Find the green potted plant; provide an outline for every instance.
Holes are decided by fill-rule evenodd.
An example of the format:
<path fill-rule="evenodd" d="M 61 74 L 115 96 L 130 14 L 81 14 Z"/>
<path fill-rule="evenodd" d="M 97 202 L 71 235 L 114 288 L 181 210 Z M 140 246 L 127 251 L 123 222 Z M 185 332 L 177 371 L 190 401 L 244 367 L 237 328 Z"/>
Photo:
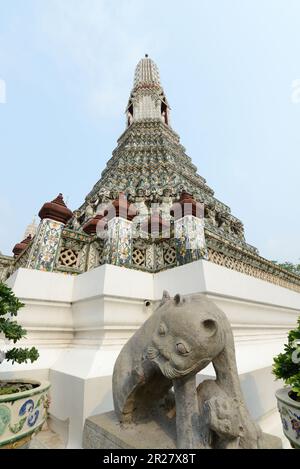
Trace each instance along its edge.
<path fill-rule="evenodd" d="M 297 328 L 289 332 L 288 337 L 288 342 L 284 347 L 284 353 L 280 353 L 277 357 L 274 358 L 273 372 L 277 379 L 282 379 L 285 383 L 286 386 L 276 392 L 278 407 L 281 417 L 284 433 L 290 442 L 293 448 L 297 448 L 300 449 L 300 317 L 299 319 Z"/>
<path fill-rule="evenodd" d="M 26 448 L 33 434 L 39 430 L 43 424 L 47 416 L 47 411 L 48 401 L 47 392 L 50 386 L 48 382 L 42 382 L 31 380 L 23 380 L 19 379 L 9 380 L 0 379 L 0 449 L 19 448 Z M 26 331 L 14 320 L 20 308 L 24 306 L 14 294 L 12 290 L 4 284 L 0 282 L 0 365 L 5 360 L 18 363 L 34 362 L 40 356 L 36 348 L 20 348 L 12 347 L 5 351 L 1 349 L 1 339 L 5 339 L 14 344 L 26 335 Z"/>

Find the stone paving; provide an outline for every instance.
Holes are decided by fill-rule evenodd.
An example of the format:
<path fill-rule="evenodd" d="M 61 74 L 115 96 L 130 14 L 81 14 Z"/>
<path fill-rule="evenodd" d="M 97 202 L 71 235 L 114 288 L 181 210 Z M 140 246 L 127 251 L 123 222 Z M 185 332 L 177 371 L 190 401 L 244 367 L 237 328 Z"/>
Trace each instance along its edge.
<path fill-rule="evenodd" d="M 34 437 L 32 438 L 29 449 L 65 449 L 65 445 L 64 443 L 59 436 L 59 435 L 48 428 L 46 428 L 41 431 Z"/>

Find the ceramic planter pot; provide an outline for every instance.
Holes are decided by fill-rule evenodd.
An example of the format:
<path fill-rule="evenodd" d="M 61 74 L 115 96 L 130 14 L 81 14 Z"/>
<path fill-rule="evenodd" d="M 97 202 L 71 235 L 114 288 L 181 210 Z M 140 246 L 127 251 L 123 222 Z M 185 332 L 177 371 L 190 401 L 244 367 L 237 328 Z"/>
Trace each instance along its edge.
<path fill-rule="evenodd" d="M 278 407 L 281 417 L 283 428 L 284 433 L 287 438 L 290 442 L 292 447 L 295 448 L 300 449 L 300 403 L 294 400 L 289 397 L 289 393 L 291 390 L 289 387 L 280 389 L 276 393 Z"/>
<path fill-rule="evenodd" d="M 51 383 L 44 381 L 42 382 L 30 380 L 11 380 L 12 383 L 21 382 L 33 384 L 38 384 L 34 388 L 26 391 L 10 394 L 0 395 L 0 449 L 27 448 L 33 434 L 40 430 L 47 417 L 48 397 L 48 391 Z"/>

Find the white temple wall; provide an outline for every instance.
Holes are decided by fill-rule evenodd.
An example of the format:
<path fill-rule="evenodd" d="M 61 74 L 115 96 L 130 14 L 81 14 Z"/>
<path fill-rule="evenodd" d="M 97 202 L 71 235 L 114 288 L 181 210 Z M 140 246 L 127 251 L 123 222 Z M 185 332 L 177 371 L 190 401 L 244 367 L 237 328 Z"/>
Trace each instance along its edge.
<path fill-rule="evenodd" d="M 271 371 L 273 357 L 281 351 L 289 330 L 295 326 L 300 309 L 300 294 L 205 261 L 199 261 L 156 274 L 152 274 L 110 265 L 105 265 L 76 277 L 57 273 L 49 273 L 20 268 L 7 282 L 26 305 L 20 313 L 20 320 L 28 332 L 28 338 L 23 342 L 28 346 L 34 344 L 39 348 L 40 358 L 37 362 L 13 366 L 6 364 L 1 364 L 1 376 L 48 378 L 52 383 L 50 414 L 50 425 L 61 432 L 70 447 L 80 447 L 84 421 L 87 416 L 112 409 L 111 376 L 115 360 L 122 346 L 134 332 L 149 316 L 158 304 L 164 289 L 173 294 L 205 293 L 226 313 L 232 326 L 235 340 L 237 361 L 243 391 L 252 416 L 259 420 L 266 431 L 282 435 L 279 415 L 277 411 L 274 392 L 282 383 L 274 381 Z M 206 376 L 214 374 L 210 365 L 205 371 Z"/>

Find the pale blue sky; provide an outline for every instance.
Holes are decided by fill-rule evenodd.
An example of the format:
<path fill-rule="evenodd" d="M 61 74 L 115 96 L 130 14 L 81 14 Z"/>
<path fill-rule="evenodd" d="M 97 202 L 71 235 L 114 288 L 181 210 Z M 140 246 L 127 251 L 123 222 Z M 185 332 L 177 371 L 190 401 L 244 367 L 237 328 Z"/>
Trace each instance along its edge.
<path fill-rule="evenodd" d="M 188 153 L 219 199 L 231 207 L 233 213 L 244 221 L 247 241 L 257 247 L 263 256 L 273 259 L 297 261 L 300 257 L 299 237 L 300 223 L 298 203 L 300 160 L 300 103 L 292 103 L 292 82 L 300 78 L 300 0 L 120 0 L 0 0 L 0 78 L 6 82 L 7 103 L 0 105 L 0 154 L 1 158 L 0 215 L 0 250 L 9 255 L 14 244 L 21 240 L 26 226 L 44 203 L 62 191 L 71 209 L 77 208 L 99 177 L 124 127 L 124 110 L 132 84 L 134 68 L 139 59 L 146 53 L 158 63 L 164 88 L 172 109 L 172 123 Z"/>

